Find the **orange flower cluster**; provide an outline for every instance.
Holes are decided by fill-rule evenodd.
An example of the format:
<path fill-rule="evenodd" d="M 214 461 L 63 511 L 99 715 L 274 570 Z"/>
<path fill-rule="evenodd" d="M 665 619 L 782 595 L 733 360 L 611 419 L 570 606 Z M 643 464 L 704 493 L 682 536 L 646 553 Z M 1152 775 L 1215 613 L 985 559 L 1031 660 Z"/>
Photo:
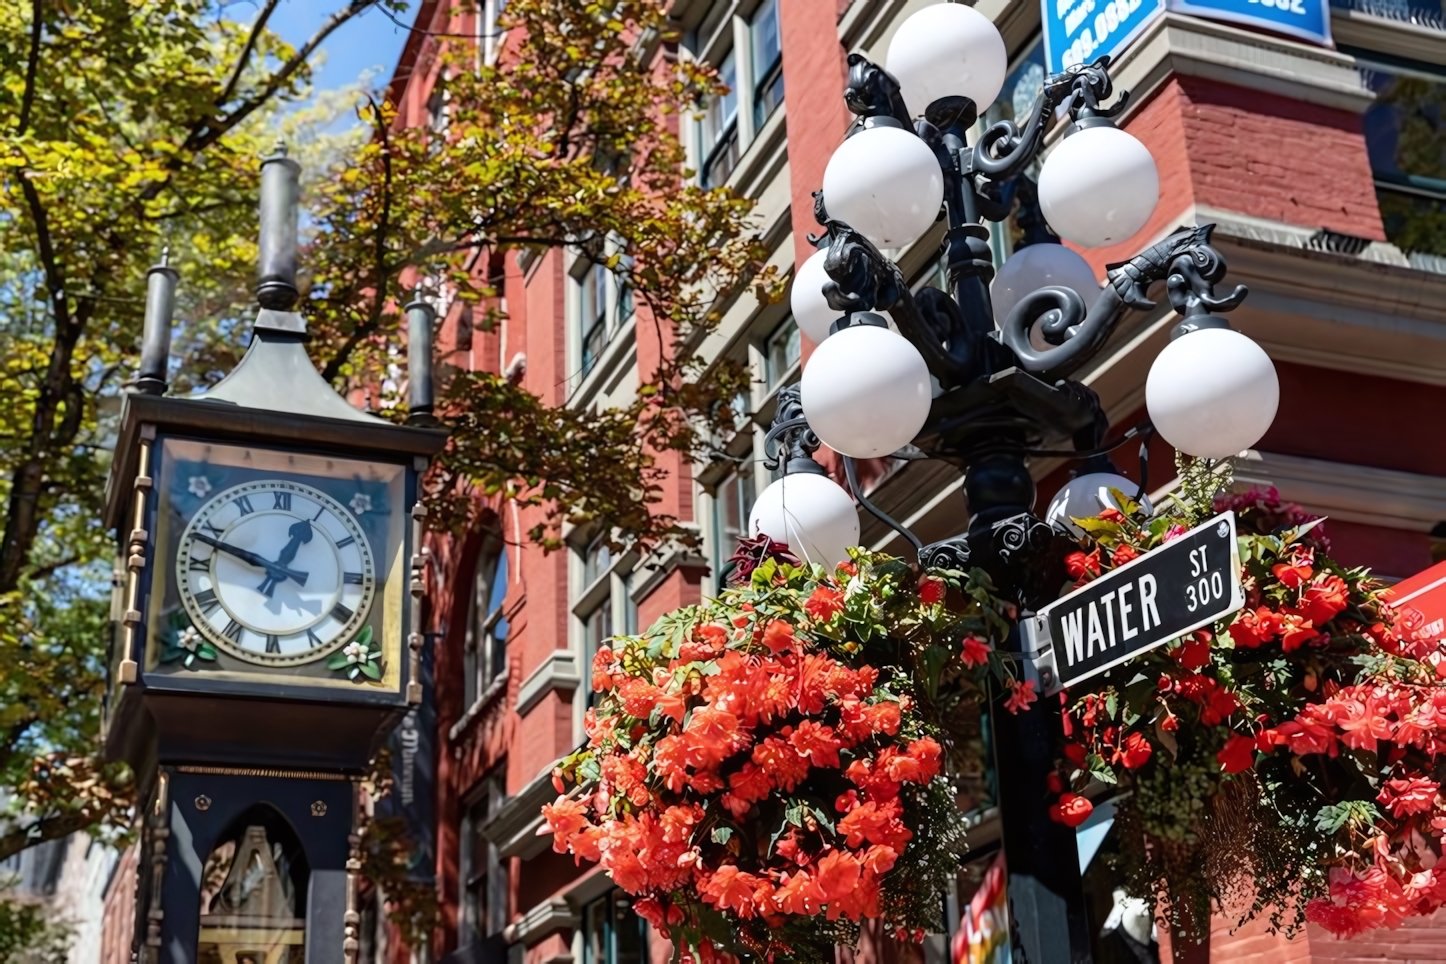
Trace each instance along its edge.
<path fill-rule="evenodd" d="M 585 715 L 589 746 L 553 778 L 562 793 L 567 776 L 587 788 L 544 807 L 545 832 L 554 835 L 554 850 L 601 863 L 620 887 L 637 896 L 636 909 L 665 933 L 698 926 L 700 903 L 760 929 L 742 934 L 766 935 L 793 917 L 878 918 L 905 934 L 905 922 L 888 920 L 883 880 L 912 842 L 910 786 L 925 787 L 941 773 L 943 748 L 913 711 L 908 678 L 892 674 L 886 686 L 872 664 L 851 665 L 829 648 L 845 603 L 843 589 L 827 579 L 798 600 L 797 608 L 741 606 L 735 613 L 704 614 L 666 639 L 626 639 L 597 651 L 590 676 L 600 704 Z M 942 590 L 926 582 L 919 589 L 920 605 L 933 606 L 942 600 Z M 759 936 L 754 951 L 762 952 L 771 938 Z M 973 639 L 975 659 L 986 644 Z"/>

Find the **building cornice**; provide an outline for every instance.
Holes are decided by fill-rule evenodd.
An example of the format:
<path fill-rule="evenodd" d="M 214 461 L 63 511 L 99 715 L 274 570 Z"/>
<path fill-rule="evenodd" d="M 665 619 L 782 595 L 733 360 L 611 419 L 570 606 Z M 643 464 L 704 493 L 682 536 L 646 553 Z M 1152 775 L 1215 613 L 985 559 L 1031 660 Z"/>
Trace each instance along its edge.
<path fill-rule="evenodd" d="M 518 715 L 525 715 L 547 695 L 555 690 L 575 690 L 581 683 L 581 675 L 577 655 L 570 650 L 553 650 L 532 673 L 524 680 L 519 689 L 517 707 Z"/>
<path fill-rule="evenodd" d="M 1111 66 L 1110 74 L 1116 90 L 1130 90 L 1131 100 L 1121 119 L 1126 119 L 1173 75 L 1196 76 L 1339 109 L 1360 113 L 1374 102 L 1374 94 L 1365 86 L 1352 57 L 1330 50 L 1168 11 L 1146 27 L 1144 32 Z"/>
<path fill-rule="evenodd" d="M 1446 478 L 1267 452 L 1251 450 L 1236 460 L 1235 479 L 1238 486 L 1276 487 L 1285 501 L 1297 503 L 1313 514 L 1363 524 L 1426 533 L 1446 518 Z"/>
<path fill-rule="evenodd" d="M 551 765 L 516 794 L 503 803 L 493 818 L 478 829 L 483 837 L 498 848 L 499 859 L 518 857 L 526 860 L 544 851 L 550 843 L 550 837 L 536 833 L 543 822 L 540 809 L 558 796 L 551 782 Z"/>

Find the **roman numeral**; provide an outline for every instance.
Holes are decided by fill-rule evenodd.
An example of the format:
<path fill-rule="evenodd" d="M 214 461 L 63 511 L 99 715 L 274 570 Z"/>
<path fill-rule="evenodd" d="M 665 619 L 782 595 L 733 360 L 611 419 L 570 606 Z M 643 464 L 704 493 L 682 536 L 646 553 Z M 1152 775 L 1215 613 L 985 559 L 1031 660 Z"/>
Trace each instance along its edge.
<path fill-rule="evenodd" d="M 223 535 L 223 530 L 209 522 L 202 523 L 202 528 L 206 529 L 211 535 L 218 538 Z"/>
<path fill-rule="evenodd" d="M 313 647 L 320 646 L 323 642 L 315 633 L 312 629 L 308 628 L 307 633 L 310 645 Z"/>
<path fill-rule="evenodd" d="M 348 622 L 353 617 L 354 612 L 341 603 L 337 603 L 330 612 L 330 615 L 339 622 L 344 623 Z"/>
<path fill-rule="evenodd" d="M 210 569 L 210 557 L 203 559 L 198 559 L 193 557 L 188 560 L 188 572 L 209 573 Z"/>
<path fill-rule="evenodd" d="M 201 607 L 204 615 L 209 617 L 221 604 L 214 590 L 210 589 L 206 589 L 196 594 L 194 598 L 197 605 Z"/>
<path fill-rule="evenodd" d="M 274 634 L 267 634 L 266 639 L 266 653 L 281 653 L 279 643 L 279 637 Z"/>
<path fill-rule="evenodd" d="M 241 633 L 243 628 L 241 624 L 234 619 L 231 619 L 226 627 L 223 631 L 224 635 L 234 641 L 239 643 Z"/>
<path fill-rule="evenodd" d="M 345 572 L 343 575 L 343 584 L 350 584 L 359 585 L 363 584 L 363 574 L 355 572 Z"/>
<path fill-rule="evenodd" d="M 311 521 L 315 521 L 319 520 L 326 510 L 324 505 L 318 507 L 318 511 Z"/>
<path fill-rule="evenodd" d="M 250 501 L 248 496 L 243 495 L 236 498 L 233 502 L 238 508 L 240 515 L 244 516 L 250 514 L 255 511 L 254 507 Z"/>
<path fill-rule="evenodd" d="M 279 509 L 287 511 L 291 511 L 292 496 L 290 492 L 274 492 L 274 509 Z"/>
<path fill-rule="evenodd" d="M 344 548 L 353 544 L 355 541 L 354 537 L 348 536 L 336 543 L 337 548 Z"/>

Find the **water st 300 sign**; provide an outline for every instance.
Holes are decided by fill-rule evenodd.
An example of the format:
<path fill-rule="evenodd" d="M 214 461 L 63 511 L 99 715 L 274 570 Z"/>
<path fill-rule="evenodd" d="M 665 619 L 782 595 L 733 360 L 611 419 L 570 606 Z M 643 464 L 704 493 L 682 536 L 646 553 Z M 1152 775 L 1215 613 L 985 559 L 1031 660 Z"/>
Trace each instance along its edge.
<path fill-rule="evenodd" d="M 1074 685 L 1140 654 L 1212 623 L 1244 606 L 1234 515 L 1228 512 L 1218 516 L 1044 607 L 1026 624 L 1046 693 Z"/>

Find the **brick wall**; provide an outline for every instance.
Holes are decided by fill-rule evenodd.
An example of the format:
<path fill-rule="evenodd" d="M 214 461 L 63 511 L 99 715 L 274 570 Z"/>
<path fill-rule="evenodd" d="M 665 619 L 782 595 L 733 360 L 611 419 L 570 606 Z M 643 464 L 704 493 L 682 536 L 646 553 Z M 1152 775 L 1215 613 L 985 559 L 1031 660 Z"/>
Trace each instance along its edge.
<path fill-rule="evenodd" d="M 1197 77 L 1177 76 L 1166 82 L 1124 125 L 1152 151 L 1160 174 L 1161 201 L 1150 221 L 1137 235 L 1121 244 L 1082 252 L 1099 273 L 1105 264 L 1132 257 L 1149 238 L 1177 225 L 1192 203 L 1311 229 L 1323 228 L 1373 240 L 1385 240 L 1359 115 Z"/>

